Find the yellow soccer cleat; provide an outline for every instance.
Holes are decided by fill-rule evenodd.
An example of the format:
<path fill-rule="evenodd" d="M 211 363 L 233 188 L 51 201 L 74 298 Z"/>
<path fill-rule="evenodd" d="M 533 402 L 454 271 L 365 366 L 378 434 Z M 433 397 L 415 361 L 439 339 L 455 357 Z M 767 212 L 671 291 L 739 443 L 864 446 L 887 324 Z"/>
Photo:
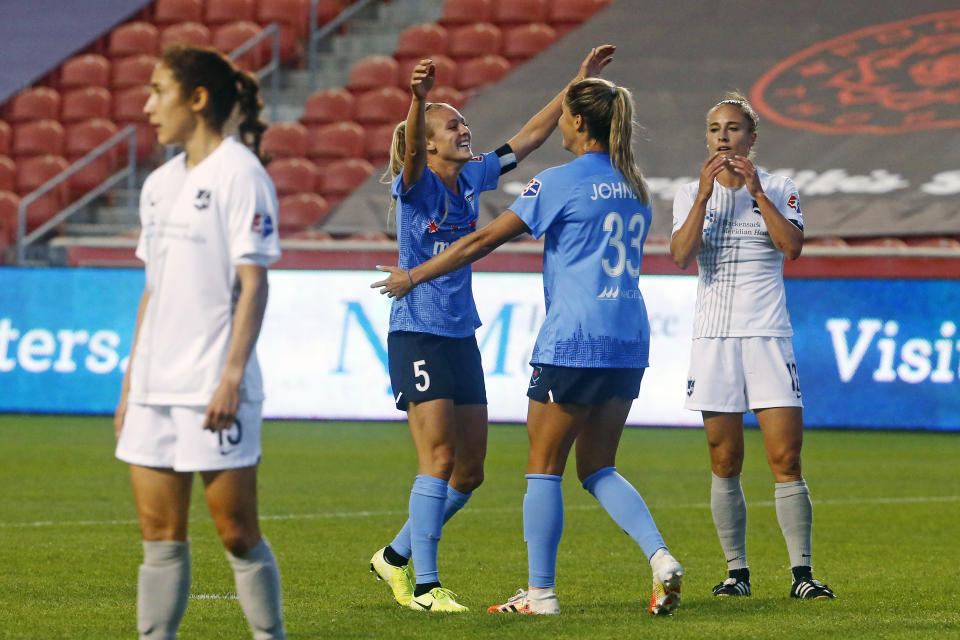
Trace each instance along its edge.
<path fill-rule="evenodd" d="M 384 547 L 375 553 L 370 562 L 370 571 L 376 574 L 378 580 L 385 581 L 390 587 L 396 601 L 403 607 L 411 606 L 414 588 L 414 573 L 410 564 L 400 567 L 389 564 L 384 557 Z"/>
<path fill-rule="evenodd" d="M 653 586 L 649 609 L 650 613 L 656 615 L 669 615 L 680 606 L 681 598 L 681 587 L 683 576 L 683 570 L 681 566 L 665 549 L 660 549 L 651 560 L 651 565 L 653 572 Z"/>
<path fill-rule="evenodd" d="M 441 587 L 435 587 L 427 593 L 417 597 L 412 598 L 409 605 L 411 609 L 418 611 L 439 612 L 467 612 L 468 608 L 458 603 L 454 598 L 457 595 L 448 589 Z"/>

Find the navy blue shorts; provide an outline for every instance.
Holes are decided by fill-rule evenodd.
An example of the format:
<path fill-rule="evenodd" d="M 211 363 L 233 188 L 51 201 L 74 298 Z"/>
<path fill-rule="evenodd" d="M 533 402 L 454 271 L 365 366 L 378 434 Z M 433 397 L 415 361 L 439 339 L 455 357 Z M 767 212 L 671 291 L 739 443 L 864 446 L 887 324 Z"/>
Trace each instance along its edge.
<path fill-rule="evenodd" d="M 600 404 L 612 398 L 632 400 L 638 396 L 645 368 L 581 368 L 557 366 L 544 364 L 534 364 L 527 394 L 529 398 L 537 401 L 578 404 Z"/>
<path fill-rule="evenodd" d="M 452 399 L 455 405 L 486 404 L 485 384 L 479 349 L 475 337 L 453 338 L 418 332 L 399 331 L 388 333 L 388 358 L 391 383 L 397 409 L 407 411 L 409 401 L 417 403 L 437 399 Z"/>

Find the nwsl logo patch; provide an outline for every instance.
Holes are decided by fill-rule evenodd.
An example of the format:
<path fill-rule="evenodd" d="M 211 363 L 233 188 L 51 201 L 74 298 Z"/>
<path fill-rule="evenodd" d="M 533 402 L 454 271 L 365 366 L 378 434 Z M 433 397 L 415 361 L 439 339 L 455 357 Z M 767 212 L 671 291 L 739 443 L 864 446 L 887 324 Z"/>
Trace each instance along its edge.
<path fill-rule="evenodd" d="M 520 196 L 526 198 L 531 197 L 535 197 L 537 196 L 542 185 L 540 181 L 536 179 L 532 179 L 525 187 Z"/>
<path fill-rule="evenodd" d="M 792 194 L 789 198 L 787 202 L 788 207 L 793 210 L 797 213 L 801 213 L 799 199 L 797 194 Z"/>
<path fill-rule="evenodd" d="M 539 383 L 541 378 L 542 372 L 542 366 L 534 366 L 530 380 L 529 387 L 532 388 L 536 387 Z"/>
<path fill-rule="evenodd" d="M 211 199 L 211 190 L 199 189 L 194 200 L 194 205 L 197 210 L 204 210 L 210 207 Z"/>
<path fill-rule="evenodd" d="M 272 217 L 268 214 L 255 213 L 251 227 L 251 231 L 265 238 L 269 236 L 273 232 L 274 228 Z"/>

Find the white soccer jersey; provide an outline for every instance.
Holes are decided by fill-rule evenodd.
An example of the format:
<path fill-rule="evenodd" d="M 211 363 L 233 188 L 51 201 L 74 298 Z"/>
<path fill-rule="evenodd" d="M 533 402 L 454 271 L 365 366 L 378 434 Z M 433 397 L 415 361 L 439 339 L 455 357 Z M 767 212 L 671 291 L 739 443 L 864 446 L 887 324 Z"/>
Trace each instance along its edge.
<path fill-rule="evenodd" d="M 170 405 L 206 405 L 218 386 L 232 331 L 233 314 L 239 289 L 235 266 L 242 264 L 268 265 L 280 257 L 277 227 L 277 201 L 275 188 L 258 158 L 237 140 L 227 137 L 214 152 L 193 168 L 186 169 L 185 154 L 178 155 L 154 171 L 145 181 L 140 200 L 141 233 L 135 255 L 146 264 L 146 286 L 150 294 L 133 354 L 129 399 L 133 403 Z M 255 351 L 249 358 L 239 392 L 242 401 L 259 401 L 264 398 L 260 371 Z"/>
<path fill-rule="evenodd" d="M 724 187 L 715 180 L 713 193 L 707 204 L 702 242 L 697 258 L 699 273 L 693 337 L 788 337 L 794 335 L 787 309 L 783 278 L 784 255 L 773 244 L 758 206 L 746 188 L 733 189 Z M 782 214 L 802 227 L 802 215 L 797 189 L 789 178 L 759 171 L 761 187 Z M 699 183 L 695 181 L 683 186 L 674 198 L 673 217 L 673 234 L 679 230 L 689 215 L 698 191 Z"/>

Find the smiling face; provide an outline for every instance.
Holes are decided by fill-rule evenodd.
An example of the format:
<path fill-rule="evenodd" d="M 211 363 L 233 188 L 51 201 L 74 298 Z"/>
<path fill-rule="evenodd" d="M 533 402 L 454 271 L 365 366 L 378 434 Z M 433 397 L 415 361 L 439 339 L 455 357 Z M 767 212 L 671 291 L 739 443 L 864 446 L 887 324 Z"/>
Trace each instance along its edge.
<path fill-rule="evenodd" d="M 709 153 L 713 154 L 719 152 L 727 157 L 737 155 L 748 157 L 757 137 L 757 133 L 750 130 L 750 124 L 743 112 L 738 106 L 731 104 L 721 104 L 713 109 L 708 113 L 706 140 Z"/>
<path fill-rule="evenodd" d="M 182 96 L 181 86 L 169 68 L 162 64 L 158 64 L 153 71 L 150 85 L 151 91 L 150 96 L 143 109 L 148 116 L 150 124 L 156 128 L 158 142 L 163 145 L 184 144 L 197 129 L 200 118 L 191 108 L 189 101 Z"/>
<path fill-rule="evenodd" d="M 471 132 L 460 112 L 446 104 L 429 109 L 426 113 L 427 129 L 427 150 L 431 153 L 430 158 L 435 158 L 442 161 L 459 162 L 466 162 L 473 157 L 471 146 Z"/>

